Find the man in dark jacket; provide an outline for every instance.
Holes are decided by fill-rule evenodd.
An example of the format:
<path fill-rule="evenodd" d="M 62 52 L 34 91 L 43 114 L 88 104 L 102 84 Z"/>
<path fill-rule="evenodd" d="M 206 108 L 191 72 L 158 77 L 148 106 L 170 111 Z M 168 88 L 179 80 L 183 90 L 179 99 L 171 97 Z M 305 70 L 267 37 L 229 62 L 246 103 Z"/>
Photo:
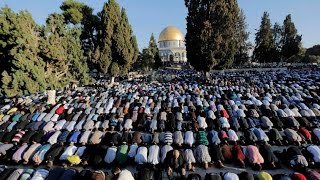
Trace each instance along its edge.
<path fill-rule="evenodd" d="M 168 152 L 164 161 L 164 165 L 167 170 L 168 175 L 169 179 L 172 179 L 173 177 L 173 173 L 175 172 L 180 173 L 180 174 L 184 179 L 186 175 L 186 168 L 188 164 L 186 160 L 185 156 L 183 153 L 183 152 L 176 150 L 172 150 Z"/>

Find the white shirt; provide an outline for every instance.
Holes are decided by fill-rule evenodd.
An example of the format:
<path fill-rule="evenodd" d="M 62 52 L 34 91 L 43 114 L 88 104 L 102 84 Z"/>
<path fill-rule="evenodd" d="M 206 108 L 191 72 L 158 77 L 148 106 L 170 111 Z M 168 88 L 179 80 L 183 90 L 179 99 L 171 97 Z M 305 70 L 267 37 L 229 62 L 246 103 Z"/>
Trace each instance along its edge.
<path fill-rule="evenodd" d="M 161 150 L 161 162 L 163 163 L 166 157 L 167 152 L 171 151 L 172 150 L 174 149 L 169 145 L 166 145 L 162 147 Z"/>
<path fill-rule="evenodd" d="M 69 145 L 60 157 L 59 160 L 65 160 L 70 156 L 71 156 L 76 152 L 77 148 L 76 146 L 72 145 L 70 145 L 70 147 Z"/>
<path fill-rule="evenodd" d="M 57 123 L 54 127 L 55 130 L 61 130 L 66 122 L 66 120 L 61 120 L 57 122 Z"/>
<path fill-rule="evenodd" d="M 84 143 L 85 145 L 88 141 L 90 134 L 91 136 L 91 131 L 85 131 L 82 135 L 79 141 L 79 143 Z"/>
<path fill-rule="evenodd" d="M 195 140 L 194 136 L 192 131 L 187 131 L 186 133 L 185 131 L 184 138 L 184 144 L 193 145 Z"/>
<path fill-rule="evenodd" d="M 119 175 L 117 180 L 134 180 L 134 177 L 133 177 L 131 172 L 125 169 L 126 170 L 122 170 Z"/>
<path fill-rule="evenodd" d="M 148 163 L 150 163 L 154 165 L 159 164 L 160 157 L 159 159 L 160 151 L 160 149 L 158 145 L 153 145 L 149 147 Z"/>
<path fill-rule="evenodd" d="M 197 120 L 199 124 L 200 128 L 204 129 L 208 127 L 204 117 L 198 116 Z"/>
<path fill-rule="evenodd" d="M 239 178 L 237 174 L 229 172 L 228 171 L 225 175 L 224 173 L 223 179 L 226 180 L 239 180 Z"/>
<path fill-rule="evenodd" d="M 318 146 L 314 145 L 309 145 L 311 146 L 307 147 L 307 149 L 313 156 L 314 161 L 318 163 L 320 162 L 320 148 Z"/>
<path fill-rule="evenodd" d="M 73 131 L 76 124 L 76 121 L 72 121 L 66 126 L 66 130 L 70 131 L 69 132 Z"/>
<path fill-rule="evenodd" d="M 228 133 L 229 141 L 238 141 L 239 139 L 239 138 L 234 130 L 230 129 L 229 128 Z"/>
<path fill-rule="evenodd" d="M 148 151 L 147 147 L 139 147 L 137 151 L 137 153 L 135 157 L 135 162 L 139 164 L 143 164 L 147 162 Z"/>
<path fill-rule="evenodd" d="M 57 143 L 57 140 L 59 136 L 61 133 L 61 131 L 57 131 L 52 135 L 51 135 L 47 142 L 51 144 L 52 145 Z"/>

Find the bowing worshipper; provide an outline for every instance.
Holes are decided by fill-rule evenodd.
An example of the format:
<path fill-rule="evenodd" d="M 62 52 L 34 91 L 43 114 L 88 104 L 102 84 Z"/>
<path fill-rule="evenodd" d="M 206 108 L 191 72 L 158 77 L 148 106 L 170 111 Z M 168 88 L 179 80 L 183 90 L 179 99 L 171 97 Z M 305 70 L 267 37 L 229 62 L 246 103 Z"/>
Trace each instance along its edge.
<path fill-rule="evenodd" d="M 138 147 L 138 145 L 134 143 L 135 144 L 131 144 L 129 149 L 128 156 L 128 161 L 129 163 L 132 162 L 130 163 L 134 162 L 134 159 L 136 155 Z"/>
<path fill-rule="evenodd" d="M 164 163 L 164 161 L 168 152 L 174 149 L 173 148 L 171 145 L 164 145 L 163 147 L 162 145 L 161 152 L 161 162 Z"/>
<path fill-rule="evenodd" d="M 298 129 L 298 133 L 300 133 L 304 138 L 307 143 L 310 144 L 312 143 L 312 136 L 308 129 L 303 127 L 301 127 Z"/>
<path fill-rule="evenodd" d="M 14 170 L 8 177 L 7 179 L 11 180 L 15 180 L 19 179 L 19 178 L 24 171 L 25 170 L 21 168 L 17 168 L 19 169 Z"/>
<path fill-rule="evenodd" d="M 211 156 L 210 156 L 208 147 L 204 145 L 201 144 L 197 146 L 195 150 L 195 157 L 197 162 L 203 164 L 203 166 L 206 170 L 207 169 L 209 168 L 209 164 L 211 161 Z M 223 157 L 221 156 L 223 155 L 219 156 L 219 157 Z M 218 158 L 215 160 L 219 160 Z M 220 151 L 220 148 L 219 149 Z"/>
<path fill-rule="evenodd" d="M 263 142 L 268 142 L 269 140 L 269 138 L 265 132 L 260 128 L 251 128 L 251 129 L 257 138 L 258 141 Z"/>
<path fill-rule="evenodd" d="M 261 154 L 263 158 L 264 156 L 264 167 L 273 169 L 277 167 L 278 167 L 278 163 L 279 161 L 277 157 L 275 155 L 272 150 L 272 148 L 268 143 L 264 143 L 260 145 L 259 151 Z"/>
<path fill-rule="evenodd" d="M 184 133 L 184 144 L 188 146 L 188 147 L 192 147 L 195 141 L 193 130 L 192 132 L 190 128 L 189 130 Z"/>
<path fill-rule="evenodd" d="M 239 178 L 237 174 L 231 172 L 227 172 L 223 174 L 223 179 L 226 180 L 239 180 Z"/>
<path fill-rule="evenodd" d="M 49 171 L 46 169 L 39 169 L 35 171 L 32 176 L 30 180 L 45 180 L 49 174 Z"/>
<path fill-rule="evenodd" d="M 46 145 L 42 145 L 33 156 L 32 158 L 32 162 L 33 161 L 35 166 L 39 166 L 43 161 L 46 153 L 50 150 L 51 146 L 50 144 L 44 144 Z"/>
<path fill-rule="evenodd" d="M 47 143 L 52 144 L 50 145 L 55 144 L 59 141 L 58 140 L 59 135 L 60 137 L 61 131 L 56 131 L 52 134 L 54 135 L 51 135 L 49 139 L 48 138 Z"/>
<path fill-rule="evenodd" d="M 309 164 L 308 163 L 305 157 L 302 153 L 300 149 L 298 147 L 292 146 L 285 150 L 283 151 L 282 156 L 285 159 L 283 160 L 289 162 L 290 166 L 294 168 L 295 169 L 299 170 L 299 171 L 304 169 L 308 167 Z"/>
<path fill-rule="evenodd" d="M 167 171 L 167 172 L 169 179 L 173 179 L 173 174 L 174 172 L 179 173 L 182 178 L 185 178 L 186 174 L 186 169 L 188 164 L 185 157 L 184 153 L 180 151 L 176 150 L 172 150 L 168 152 L 165 159 L 163 163 Z"/>
<path fill-rule="evenodd" d="M 27 150 L 23 153 L 22 160 L 23 158 L 23 164 L 28 164 L 32 157 L 32 155 L 36 153 L 41 146 L 41 144 L 39 143 L 33 143 L 33 144 L 29 146 Z"/>
<path fill-rule="evenodd" d="M 284 130 L 284 134 L 287 136 L 285 136 L 291 144 L 301 145 L 302 139 L 300 135 L 295 131 L 289 128 L 287 128 Z"/>
<path fill-rule="evenodd" d="M 126 144 L 122 144 L 118 147 L 116 156 L 115 160 L 118 165 L 123 166 L 127 161 L 129 146 Z"/>
<path fill-rule="evenodd" d="M 220 145 L 221 154 L 223 155 L 223 162 L 227 163 L 231 163 L 233 160 L 233 156 L 232 149 L 229 144 L 225 143 L 224 143 Z M 213 160 L 213 156 L 211 156 L 212 158 Z"/>
<path fill-rule="evenodd" d="M 55 122 L 51 121 L 47 122 L 46 125 L 41 129 L 44 130 L 46 132 L 54 131 Z"/>
<path fill-rule="evenodd" d="M 80 138 L 81 132 L 77 130 L 72 132 L 71 131 L 68 141 L 69 143 L 73 142 L 74 143 L 78 143 L 78 139 Z"/>
<path fill-rule="evenodd" d="M 208 138 L 209 142 L 210 145 L 215 144 L 220 144 L 221 142 L 220 138 L 219 137 L 218 132 L 214 130 L 210 130 L 208 134 Z"/>
<path fill-rule="evenodd" d="M 131 172 L 125 169 L 124 170 L 120 170 L 120 168 L 113 168 L 112 170 L 112 174 L 115 176 L 111 179 L 120 180 L 134 180 L 134 178 Z"/>
<path fill-rule="evenodd" d="M 70 132 L 66 130 L 63 130 L 59 136 L 57 140 L 57 142 L 59 142 L 66 143 L 67 141 L 68 135 L 69 137 Z"/>
<path fill-rule="evenodd" d="M 88 142 L 90 135 L 91 137 L 92 131 L 87 130 L 83 132 L 78 142 L 79 143 L 83 145 L 86 145 Z"/>
<path fill-rule="evenodd" d="M 35 170 L 31 169 L 24 169 L 23 173 L 20 175 L 19 180 L 26 180 L 30 179 L 32 174 L 33 174 Z"/>
<path fill-rule="evenodd" d="M 230 129 L 227 131 L 228 138 L 228 142 L 231 144 L 235 144 L 239 139 L 238 135 L 237 134 L 234 130 Z"/>
<path fill-rule="evenodd" d="M 264 164 L 264 159 L 260 153 L 257 147 L 253 145 L 250 145 L 246 147 L 245 152 L 246 159 L 252 167 L 256 170 L 261 171 L 262 167 L 263 162 Z"/>
<path fill-rule="evenodd" d="M 185 149 L 185 155 L 187 163 L 188 163 L 187 170 L 192 171 L 196 170 L 193 168 L 195 168 L 194 165 L 196 162 L 193 151 L 191 150 L 193 149 Z"/>
<path fill-rule="evenodd" d="M 104 134 L 105 133 L 97 129 L 96 128 L 93 132 L 93 133 L 88 142 L 90 143 L 88 144 L 98 144 L 100 143 L 102 138 Z"/>
<path fill-rule="evenodd" d="M 277 129 L 273 128 L 269 130 L 268 136 L 270 140 L 270 144 L 281 146 L 282 144 L 283 138 L 279 131 Z"/>
<path fill-rule="evenodd" d="M 58 159 L 58 158 L 63 151 L 64 149 L 64 147 L 62 143 L 58 143 L 60 144 L 53 144 L 46 154 L 45 153 L 44 160 L 45 162 L 46 160 L 47 166 L 47 167 L 51 168 Z"/>
<path fill-rule="evenodd" d="M 27 143 L 23 143 L 22 146 L 20 146 L 18 150 L 16 150 L 11 159 L 12 160 L 16 163 L 18 163 L 22 160 L 22 156 L 24 152 L 28 149 L 29 145 Z"/>
<path fill-rule="evenodd" d="M 69 157 L 75 154 L 75 153 L 77 149 L 77 148 L 72 142 L 70 145 L 65 148 L 63 152 L 59 158 L 59 159 L 61 162 L 65 162 L 67 159 Z"/>
<path fill-rule="evenodd" d="M 148 154 L 147 162 L 154 166 L 160 163 L 160 147 L 157 145 L 151 145 L 148 150 L 149 153 Z"/>
<path fill-rule="evenodd" d="M 273 127 L 273 123 L 272 122 L 268 117 L 264 116 L 263 115 L 260 119 L 260 123 L 261 127 L 265 130 L 268 130 L 272 128 Z"/>
<path fill-rule="evenodd" d="M 141 146 L 137 149 L 137 153 L 135 157 L 135 161 L 138 165 L 142 165 L 146 163 L 147 163 L 148 152 L 148 148 L 145 146 Z"/>
<path fill-rule="evenodd" d="M 196 140 L 197 144 L 208 145 L 209 145 L 209 142 L 207 138 L 207 133 L 204 131 L 197 131 L 196 136 Z"/>
<path fill-rule="evenodd" d="M 320 128 L 318 127 L 317 127 L 313 129 L 312 132 L 315 136 L 314 138 L 314 142 L 317 144 L 320 144 Z"/>
<path fill-rule="evenodd" d="M 173 135 L 174 139 L 173 143 L 179 147 L 181 147 L 183 143 L 183 141 L 184 139 L 181 131 L 175 131 Z"/>
<path fill-rule="evenodd" d="M 116 157 L 117 152 L 117 148 L 116 146 L 112 146 L 108 148 L 106 154 L 104 158 L 104 162 L 108 164 L 106 165 L 109 165 L 113 163 Z"/>
<path fill-rule="evenodd" d="M 234 159 L 235 159 L 235 163 L 236 161 L 238 165 L 239 164 L 240 167 L 243 168 L 245 167 L 245 156 L 243 152 L 242 147 L 241 148 L 240 144 L 236 143 L 233 147 L 232 151 Z"/>
<path fill-rule="evenodd" d="M 320 150 L 319 146 L 313 145 L 309 145 L 306 149 L 311 156 L 312 159 L 316 166 L 317 167 L 319 167 L 320 163 Z"/>
<path fill-rule="evenodd" d="M 320 178 L 320 173 L 318 171 L 314 170 L 307 170 L 306 175 L 307 179 L 310 180 L 319 180 Z"/>
<path fill-rule="evenodd" d="M 262 171 L 258 173 L 257 176 L 257 180 L 272 180 L 273 179 L 271 175 L 268 173 L 264 171 Z"/>

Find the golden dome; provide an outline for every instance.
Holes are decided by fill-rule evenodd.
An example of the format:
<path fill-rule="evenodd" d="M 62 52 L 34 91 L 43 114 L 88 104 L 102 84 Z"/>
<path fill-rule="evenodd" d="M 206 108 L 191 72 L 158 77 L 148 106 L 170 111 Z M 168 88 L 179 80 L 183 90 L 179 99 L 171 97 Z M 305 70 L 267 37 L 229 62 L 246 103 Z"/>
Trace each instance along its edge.
<path fill-rule="evenodd" d="M 173 26 L 169 26 L 167 27 L 161 32 L 159 37 L 159 41 L 169 41 L 180 40 L 184 40 L 184 36 L 182 32 L 177 28 Z"/>

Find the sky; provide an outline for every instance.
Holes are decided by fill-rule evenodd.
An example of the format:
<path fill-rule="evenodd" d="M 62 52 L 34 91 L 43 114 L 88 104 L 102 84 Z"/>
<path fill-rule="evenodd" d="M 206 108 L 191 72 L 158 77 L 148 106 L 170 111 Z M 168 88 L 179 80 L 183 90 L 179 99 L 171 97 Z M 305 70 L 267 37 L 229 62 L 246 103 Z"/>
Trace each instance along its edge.
<path fill-rule="evenodd" d="M 299 34 L 302 34 L 303 47 L 310 47 L 316 44 L 320 44 L 320 0 L 243 0 L 238 0 L 239 6 L 244 10 L 247 20 L 248 26 L 248 30 L 250 33 L 250 41 L 254 43 L 254 35 L 259 27 L 261 21 L 261 17 L 264 11 L 269 12 L 272 23 L 278 22 L 282 24 L 284 19 L 287 14 L 291 14 Z M 186 22 L 187 10 L 184 4 L 184 0 L 118 0 L 119 4 L 126 9 L 130 22 L 133 28 L 134 33 L 137 37 L 140 49 L 148 46 L 148 42 L 153 32 L 157 40 L 160 33 L 166 26 L 171 25 L 178 27 L 185 35 L 186 31 Z M 37 23 L 44 24 L 48 14 L 55 12 L 60 12 L 59 8 L 63 1 L 64 0 L 0 0 L 0 7 L 7 5 L 15 11 L 26 10 L 30 11 Z M 97 12 L 102 10 L 103 4 L 108 0 L 79 0 L 90 6 Z"/>

